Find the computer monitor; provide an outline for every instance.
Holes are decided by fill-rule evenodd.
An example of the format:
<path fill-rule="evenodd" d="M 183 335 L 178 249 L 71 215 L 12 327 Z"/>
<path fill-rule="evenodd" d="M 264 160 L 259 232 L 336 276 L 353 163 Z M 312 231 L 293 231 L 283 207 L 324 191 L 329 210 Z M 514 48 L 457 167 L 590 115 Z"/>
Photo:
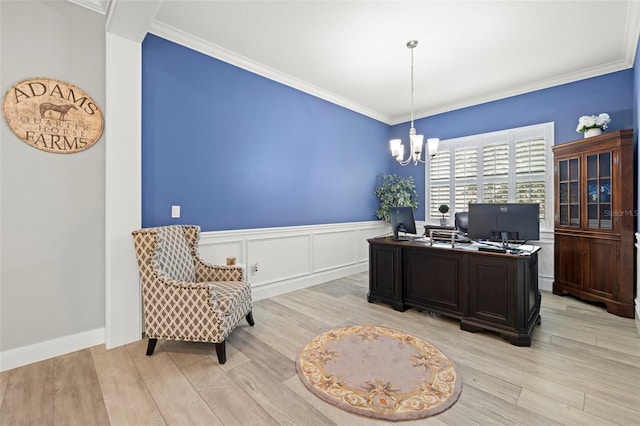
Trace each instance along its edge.
<path fill-rule="evenodd" d="M 511 242 L 534 241 L 539 240 L 539 217 L 540 211 L 538 203 L 469 203 L 468 238 L 475 240 L 481 240 L 498 241 L 504 244 Z"/>
<path fill-rule="evenodd" d="M 416 234 L 416 229 L 414 215 L 412 207 L 396 206 L 398 207 L 389 207 L 390 223 L 394 233 L 393 239 L 397 241 L 406 241 L 410 239 L 406 237 L 401 237 L 397 234 L 401 231 L 405 233 Z"/>

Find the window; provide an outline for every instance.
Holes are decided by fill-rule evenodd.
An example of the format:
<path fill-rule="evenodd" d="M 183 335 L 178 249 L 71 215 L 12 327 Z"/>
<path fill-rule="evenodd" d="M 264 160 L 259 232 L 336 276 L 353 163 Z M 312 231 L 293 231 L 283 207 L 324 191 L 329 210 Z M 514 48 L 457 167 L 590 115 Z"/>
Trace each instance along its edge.
<path fill-rule="evenodd" d="M 426 198 L 429 209 L 427 220 L 436 220 L 442 217 L 437 208 L 442 204 L 450 205 L 449 217 L 453 217 L 456 212 L 467 211 L 469 202 L 501 203 L 506 202 L 534 202 L 540 204 L 541 229 L 552 229 L 553 203 L 552 165 L 553 123 L 543 124 L 441 141 L 437 154 L 427 166 L 426 181 Z"/>

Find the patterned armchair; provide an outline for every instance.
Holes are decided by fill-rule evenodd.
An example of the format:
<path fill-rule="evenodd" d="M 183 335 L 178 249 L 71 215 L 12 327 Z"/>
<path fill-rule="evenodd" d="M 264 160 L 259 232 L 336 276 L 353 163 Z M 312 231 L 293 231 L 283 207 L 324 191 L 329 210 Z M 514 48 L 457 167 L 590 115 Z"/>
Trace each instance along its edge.
<path fill-rule="evenodd" d="M 141 278 L 144 327 L 149 340 L 146 355 L 152 355 L 158 339 L 164 339 L 215 343 L 218 360 L 223 365 L 226 361 L 225 340 L 244 316 L 253 327 L 251 288 L 250 284 L 242 280 L 243 276 L 242 268 L 235 266 L 218 266 L 205 263 L 199 256 L 197 250 L 200 230 L 198 226 L 173 225 L 160 227 L 143 229 L 132 232 Z"/>

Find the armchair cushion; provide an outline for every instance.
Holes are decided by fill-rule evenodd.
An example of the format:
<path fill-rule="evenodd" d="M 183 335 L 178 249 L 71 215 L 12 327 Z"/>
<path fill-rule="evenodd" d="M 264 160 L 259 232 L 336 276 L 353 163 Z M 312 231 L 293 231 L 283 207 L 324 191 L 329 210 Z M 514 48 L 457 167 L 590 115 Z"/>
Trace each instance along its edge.
<path fill-rule="evenodd" d="M 194 282 L 196 277 L 194 259 L 189 246 L 186 240 L 184 232 L 181 226 L 167 226 L 158 228 L 157 245 L 153 260 L 157 271 L 163 278 L 177 281 Z"/>
<path fill-rule="evenodd" d="M 251 294 L 250 287 L 247 283 L 238 281 L 219 281 L 214 283 L 215 291 L 217 296 L 219 308 L 225 315 L 229 315 L 232 310 L 236 309 L 237 306 L 241 306 L 244 302 L 251 301 Z"/>

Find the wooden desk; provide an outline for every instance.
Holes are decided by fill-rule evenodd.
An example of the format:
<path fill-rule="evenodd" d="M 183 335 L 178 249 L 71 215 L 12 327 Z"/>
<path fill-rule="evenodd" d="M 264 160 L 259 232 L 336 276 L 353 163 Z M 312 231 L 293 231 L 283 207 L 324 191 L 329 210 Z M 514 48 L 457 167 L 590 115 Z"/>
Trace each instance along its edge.
<path fill-rule="evenodd" d="M 459 319 L 461 329 L 472 332 L 490 330 L 498 333 L 512 344 L 520 346 L 530 346 L 533 328 L 540 323 L 540 294 L 538 288 L 538 261 L 537 249 L 531 254 L 516 254 L 481 252 L 469 245 L 453 248 L 443 245 L 431 246 L 428 242 L 410 241 L 395 241 L 390 237 L 369 239 L 369 302 L 380 301 L 388 304 L 398 311 L 404 311 L 410 307 L 433 312 Z"/>

